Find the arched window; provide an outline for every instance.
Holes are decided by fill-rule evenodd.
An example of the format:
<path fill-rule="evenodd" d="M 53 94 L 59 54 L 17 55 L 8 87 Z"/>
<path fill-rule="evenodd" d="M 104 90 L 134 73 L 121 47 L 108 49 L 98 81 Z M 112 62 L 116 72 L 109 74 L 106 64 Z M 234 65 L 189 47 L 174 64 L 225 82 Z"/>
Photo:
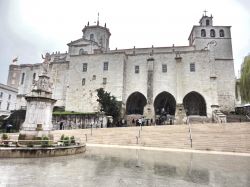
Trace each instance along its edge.
<path fill-rule="evenodd" d="M 224 30 L 222 29 L 219 31 L 220 37 L 224 37 Z"/>
<path fill-rule="evenodd" d="M 206 26 L 210 25 L 210 21 L 208 20 L 206 20 Z"/>
<path fill-rule="evenodd" d="M 210 37 L 215 37 L 215 31 L 216 30 L 212 29 L 210 31 Z"/>
<path fill-rule="evenodd" d="M 202 29 L 201 32 L 201 37 L 206 37 L 206 33 L 205 29 Z"/>
<path fill-rule="evenodd" d="M 82 55 L 84 52 L 85 51 L 81 48 L 79 51 L 79 55 Z"/>
<path fill-rule="evenodd" d="M 94 34 L 90 34 L 90 40 L 93 41 L 94 41 Z"/>

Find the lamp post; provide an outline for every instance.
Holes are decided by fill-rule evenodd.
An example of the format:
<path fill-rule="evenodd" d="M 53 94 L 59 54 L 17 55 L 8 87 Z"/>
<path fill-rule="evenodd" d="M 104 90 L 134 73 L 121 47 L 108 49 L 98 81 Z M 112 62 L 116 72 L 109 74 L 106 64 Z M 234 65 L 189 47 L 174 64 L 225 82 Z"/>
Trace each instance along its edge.
<path fill-rule="evenodd" d="M 103 120 L 105 113 L 106 112 L 102 111 L 98 114 L 100 114 L 101 120 L 101 128 L 103 128 Z"/>

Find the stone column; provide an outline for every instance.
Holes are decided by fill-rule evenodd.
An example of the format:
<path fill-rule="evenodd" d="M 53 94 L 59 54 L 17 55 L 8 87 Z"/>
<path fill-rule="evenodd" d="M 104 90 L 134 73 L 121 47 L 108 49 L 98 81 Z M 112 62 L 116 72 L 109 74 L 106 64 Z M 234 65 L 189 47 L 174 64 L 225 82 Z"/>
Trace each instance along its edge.
<path fill-rule="evenodd" d="M 175 124 L 184 124 L 186 120 L 186 114 L 183 103 L 182 86 L 183 88 L 182 81 L 182 73 L 183 75 L 182 68 L 183 70 L 182 58 L 179 53 L 177 51 L 175 59 L 176 61 L 176 106 L 175 119 Z"/>
<path fill-rule="evenodd" d="M 154 74 L 154 59 L 151 55 L 147 60 L 147 71 L 148 69 L 147 76 L 147 103 L 145 107 L 144 108 L 144 116 L 149 119 L 154 119 L 154 115 L 153 98 L 153 90 Z"/>

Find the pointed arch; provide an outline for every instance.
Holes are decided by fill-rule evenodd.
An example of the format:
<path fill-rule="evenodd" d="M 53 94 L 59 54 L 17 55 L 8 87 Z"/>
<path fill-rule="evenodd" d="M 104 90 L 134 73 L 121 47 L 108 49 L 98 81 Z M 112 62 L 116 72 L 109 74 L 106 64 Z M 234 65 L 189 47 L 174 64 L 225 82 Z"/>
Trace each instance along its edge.
<path fill-rule="evenodd" d="M 141 93 L 139 92 L 135 92 L 131 94 L 128 98 L 126 104 L 126 113 L 127 115 L 134 114 L 139 114 L 143 115 L 145 105 L 147 104 L 147 100 L 145 96 Z"/>
<path fill-rule="evenodd" d="M 192 115 L 196 115 L 205 116 L 207 115 L 206 108 L 206 102 L 203 96 L 197 92 L 193 91 L 186 94 L 187 95 L 183 98 L 183 102 L 184 106 L 187 116 Z"/>
<path fill-rule="evenodd" d="M 156 96 L 156 97 L 154 101 L 154 107 L 156 116 L 157 115 L 161 115 L 161 112 L 164 110 L 167 114 L 174 115 L 175 115 L 176 105 L 176 101 L 173 95 L 168 92 L 164 91 L 160 93 Z"/>

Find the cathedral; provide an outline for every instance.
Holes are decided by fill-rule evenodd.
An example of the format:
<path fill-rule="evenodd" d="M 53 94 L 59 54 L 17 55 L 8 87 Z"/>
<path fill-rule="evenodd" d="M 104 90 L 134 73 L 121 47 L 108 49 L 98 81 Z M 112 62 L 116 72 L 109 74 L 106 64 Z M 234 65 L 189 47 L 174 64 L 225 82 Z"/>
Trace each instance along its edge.
<path fill-rule="evenodd" d="M 102 88 L 116 97 L 118 101 L 122 101 L 122 117 L 126 118 L 131 115 L 141 115 L 148 119 L 155 119 L 162 111 L 177 118 L 183 116 L 202 116 L 212 119 L 214 111 L 220 111 L 229 112 L 234 110 L 235 102 L 235 79 L 230 26 L 213 26 L 213 17 L 205 14 L 200 20 L 198 25 L 194 25 L 188 36 L 189 45 L 185 46 L 153 47 L 145 48 L 115 49 L 111 50 L 109 47 L 109 40 L 111 33 L 106 24 L 102 26 L 98 22 L 94 25 L 87 24 L 82 30 L 82 37 L 68 43 L 68 51 L 65 53 L 56 52 L 51 54 L 51 58 L 49 66 L 50 80 L 52 82 L 53 98 L 57 100 L 55 106 L 70 111 L 85 113 L 93 113 L 98 112 L 99 108 L 96 89 Z M 21 108 L 26 106 L 25 95 L 29 94 L 33 84 L 41 73 L 43 68 L 41 63 L 35 64 L 11 64 L 9 69 L 8 86 L 18 88 L 17 103 L 17 109 Z"/>

